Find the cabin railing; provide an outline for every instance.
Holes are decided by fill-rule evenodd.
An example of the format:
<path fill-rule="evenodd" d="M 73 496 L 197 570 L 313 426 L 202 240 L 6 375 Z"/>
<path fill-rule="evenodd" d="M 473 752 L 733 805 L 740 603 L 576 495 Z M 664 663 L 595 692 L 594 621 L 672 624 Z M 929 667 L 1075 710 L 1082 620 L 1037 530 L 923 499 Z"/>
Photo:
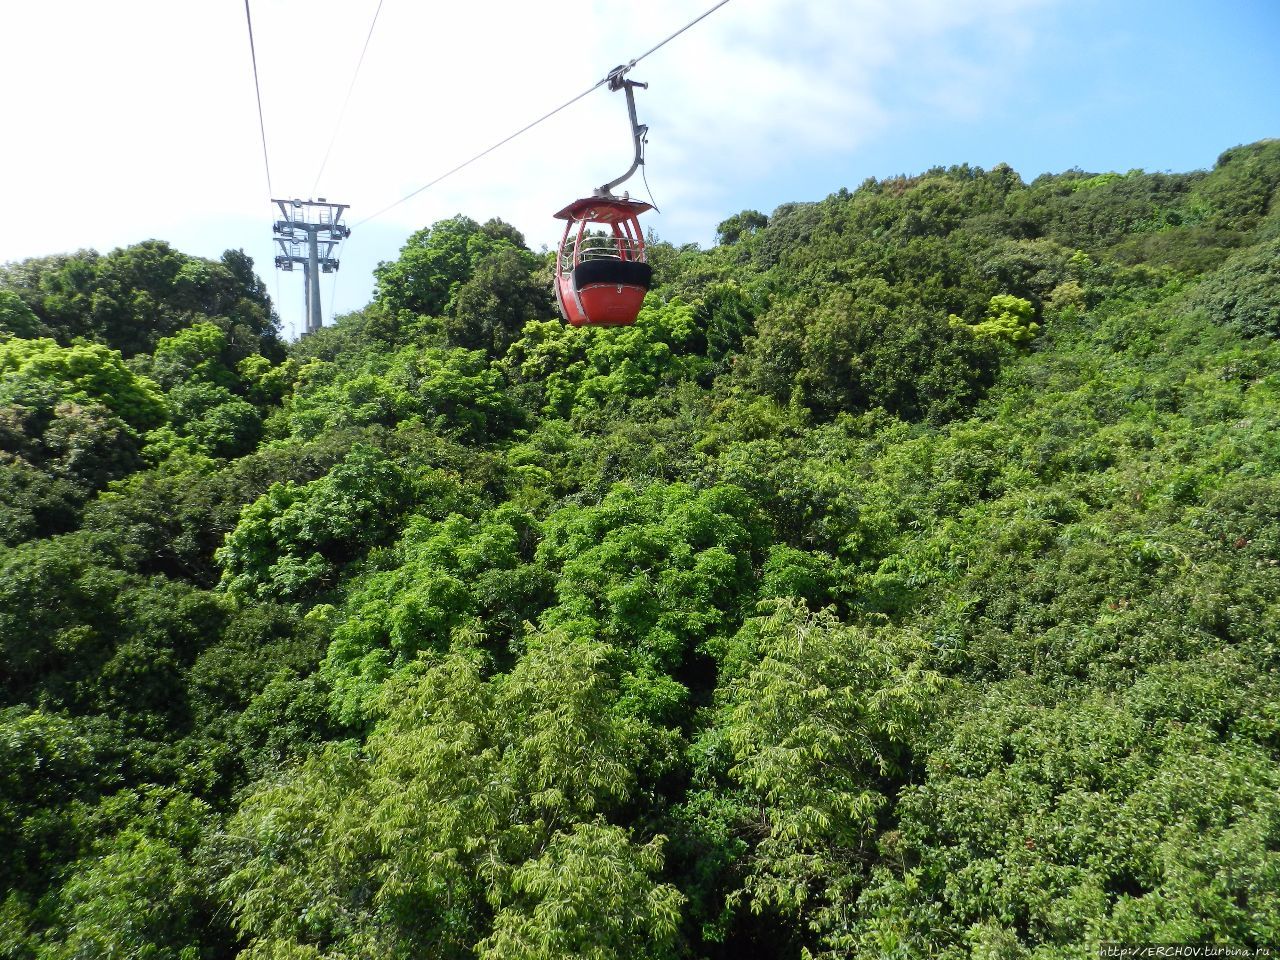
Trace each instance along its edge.
<path fill-rule="evenodd" d="M 614 259 L 641 262 L 645 260 L 644 244 L 624 237 L 582 237 L 577 249 L 577 262 L 601 259 Z M 566 248 L 561 258 L 563 269 L 570 270 L 575 266 L 574 253 L 572 248 Z"/>

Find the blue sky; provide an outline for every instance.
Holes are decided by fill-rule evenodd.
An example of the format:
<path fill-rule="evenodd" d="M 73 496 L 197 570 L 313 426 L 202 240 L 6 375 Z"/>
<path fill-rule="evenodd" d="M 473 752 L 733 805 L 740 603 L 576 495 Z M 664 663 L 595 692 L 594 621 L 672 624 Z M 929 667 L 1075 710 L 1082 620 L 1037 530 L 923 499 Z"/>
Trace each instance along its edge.
<path fill-rule="evenodd" d="M 1046 170 L 1188 170 L 1207 167 L 1229 146 L 1280 134 L 1280 0 L 1201 2 L 1134 0 L 735 0 L 639 66 L 641 119 L 650 125 L 649 180 L 663 213 L 648 217 L 659 235 L 674 242 L 711 242 L 717 221 L 739 210 L 819 198 L 868 178 L 918 172 L 935 165 L 1008 163 L 1029 180 Z M 228 0 L 47 1 L 5 7 L 0 30 L 23 39 L 0 60 L 10 142 L 0 154 L 6 206 L 0 261 L 90 247 L 104 250 L 156 236 L 203 257 L 241 246 L 254 258 L 279 304 L 287 333 L 296 332 L 301 314 L 301 274 L 273 275 L 268 201 L 242 5 Z M 711 0 L 587 1 L 566 18 L 562 1 L 475 0 L 465 5 L 386 0 L 318 193 L 350 203 L 352 224 L 561 102 L 707 8 Z M 553 210 L 626 168 L 629 148 L 622 97 L 599 91 L 546 124 L 352 234 L 338 278 L 326 278 L 323 298 L 340 312 L 368 302 L 375 263 L 393 258 L 411 230 L 458 212 L 512 221 L 535 247 L 557 239 Z M 252 0 L 275 195 L 308 197 L 378 0 Z"/>
<path fill-rule="evenodd" d="M 891 107 L 887 126 L 853 152 L 809 157 L 800 152 L 780 175 L 750 186 L 741 203 L 767 211 L 788 199 L 819 199 L 841 186 L 855 187 L 865 178 L 917 173 L 931 166 L 965 162 L 987 168 L 1005 161 L 1029 181 L 1039 174 L 1077 167 L 1091 171 L 1187 171 L 1211 166 L 1227 147 L 1280 135 L 1280 3 L 1275 0 L 1225 0 L 1221 3 L 1078 0 L 1071 3 L 1049 3 L 1021 15 L 1028 46 L 1010 53 L 993 47 L 981 29 L 972 28 L 952 34 L 956 47 L 978 52 L 987 64 L 1008 56 L 1010 71 L 966 111 L 930 102 L 932 91 L 913 82 L 913 63 L 897 64 L 880 78 L 875 94 Z"/>

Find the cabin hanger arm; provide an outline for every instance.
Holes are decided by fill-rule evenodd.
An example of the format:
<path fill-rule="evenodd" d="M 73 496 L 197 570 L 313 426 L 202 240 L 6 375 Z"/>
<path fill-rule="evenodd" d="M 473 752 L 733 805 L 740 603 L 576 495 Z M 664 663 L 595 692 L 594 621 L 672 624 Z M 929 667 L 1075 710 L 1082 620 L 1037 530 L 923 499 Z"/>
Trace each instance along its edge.
<path fill-rule="evenodd" d="M 629 179 L 644 162 L 643 149 L 648 130 L 647 126 L 638 122 L 633 89 L 637 87 L 647 90 L 647 83 L 626 79 L 626 72 L 630 69 L 630 65 L 622 65 L 614 68 L 608 76 L 608 86 L 611 91 L 624 90 L 626 98 L 634 145 L 634 158 L 631 165 L 624 174 L 594 190 L 593 194 L 598 197 L 609 198 L 613 196 L 613 189 Z"/>

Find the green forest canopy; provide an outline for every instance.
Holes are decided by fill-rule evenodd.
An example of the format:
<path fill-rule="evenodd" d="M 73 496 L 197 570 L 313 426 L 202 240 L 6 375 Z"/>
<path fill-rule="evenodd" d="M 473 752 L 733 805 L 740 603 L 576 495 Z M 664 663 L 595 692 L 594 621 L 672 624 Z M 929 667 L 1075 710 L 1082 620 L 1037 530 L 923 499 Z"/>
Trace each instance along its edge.
<path fill-rule="evenodd" d="M 1280 140 L 1229 149 L 1210 172 L 1043 175 L 1027 185 L 1007 166 L 938 168 L 723 221 L 714 248 L 650 243 L 656 283 L 634 328 L 572 329 L 553 316 L 549 262 L 506 223 L 454 217 L 413 234 L 396 260 L 379 266 L 375 302 L 292 346 L 281 342 L 266 292 L 243 252 L 203 261 L 157 241 L 0 267 L 0 953 L 14 960 L 96 957 L 274 960 L 822 957 L 1087 958 L 1102 940 L 1280 945 Z"/>

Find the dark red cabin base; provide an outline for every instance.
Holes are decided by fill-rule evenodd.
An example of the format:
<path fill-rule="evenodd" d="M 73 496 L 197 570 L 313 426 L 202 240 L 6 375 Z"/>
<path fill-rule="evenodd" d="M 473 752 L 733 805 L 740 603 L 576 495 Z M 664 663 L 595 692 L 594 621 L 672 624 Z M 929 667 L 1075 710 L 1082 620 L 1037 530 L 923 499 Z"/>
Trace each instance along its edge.
<path fill-rule="evenodd" d="M 563 311 L 569 323 L 575 326 L 624 326 L 634 324 L 647 292 L 646 286 L 592 284 L 576 292 L 576 299 L 571 292 L 567 311 Z"/>

